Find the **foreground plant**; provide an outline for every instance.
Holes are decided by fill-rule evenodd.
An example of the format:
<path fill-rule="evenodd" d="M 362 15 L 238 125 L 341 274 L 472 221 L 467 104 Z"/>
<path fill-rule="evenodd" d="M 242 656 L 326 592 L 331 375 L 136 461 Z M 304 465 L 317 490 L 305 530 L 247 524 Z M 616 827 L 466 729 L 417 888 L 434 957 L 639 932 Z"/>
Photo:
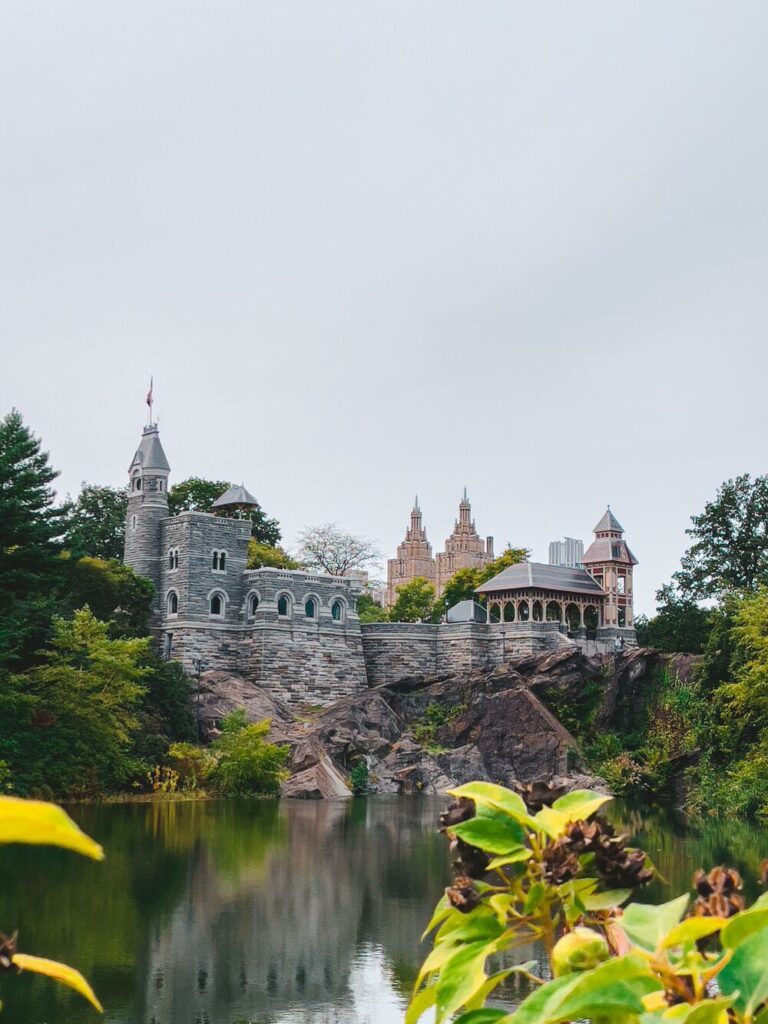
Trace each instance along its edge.
<path fill-rule="evenodd" d="M 70 817 L 58 806 L 49 803 L 4 796 L 0 798 L 0 844 L 21 843 L 31 845 L 53 845 L 72 850 L 97 860 L 103 859 L 103 850 L 99 845 L 82 832 Z M 62 963 L 17 951 L 17 939 L 15 934 L 11 936 L 0 935 L 0 972 L 17 973 L 24 970 L 47 976 L 73 989 L 83 996 L 101 1013 L 102 1008 L 92 989 L 80 972 Z"/>
<path fill-rule="evenodd" d="M 694 1024 L 768 1024 L 768 893 L 745 910 L 739 873 L 723 868 L 697 872 L 695 901 L 686 893 L 660 906 L 628 902 L 653 876 L 653 866 L 643 852 L 634 848 L 596 813 L 611 798 L 591 791 L 576 791 L 553 800 L 549 807 L 540 793 L 527 804 L 517 792 L 489 783 L 472 783 L 451 791 L 457 799 L 440 818 L 450 843 L 457 875 L 438 905 L 424 935 L 435 932 L 432 949 L 421 968 L 405 1023 L 414 1024 L 434 1006 L 436 1024 L 451 1019 L 457 1024 L 560 1024 L 588 1019 L 595 1024 L 646 1024 L 679 1020 Z M 514 1012 L 485 1005 L 498 986 L 514 972 L 523 973 L 535 986 Z M 546 951 L 548 980 L 536 975 L 536 961 L 506 967 L 502 954 L 539 941 Z"/>

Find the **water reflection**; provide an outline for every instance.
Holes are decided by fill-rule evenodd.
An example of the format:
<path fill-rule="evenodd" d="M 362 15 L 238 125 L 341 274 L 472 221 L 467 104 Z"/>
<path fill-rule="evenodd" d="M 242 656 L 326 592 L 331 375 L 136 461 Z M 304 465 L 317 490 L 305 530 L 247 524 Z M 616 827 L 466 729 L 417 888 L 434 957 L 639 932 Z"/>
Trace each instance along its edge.
<path fill-rule="evenodd" d="M 0 921 L 5 928 L 19 927 L 23 949 L 70 961 L 90 977 L 107 1008 L 106 1021 L 133 1024 L 390 1024 L 401 1021 L 407 994 L 424 951 L 418 938 L 449 875 L 446 846 L 435 829 L 442 798 L 380 798 L 367 801 L 330 802 L 212 802 L 72 808 L 73 816 L 107 848 L 108 859 L 98 866 L 61 851 L 6 849 L 1 851 Z M 768 849 L 763 830 L 739 824 L 690 826 L 676 817 L 618 806 L 613 816 L 632 830 L 651 853 L 668 882 L 651 895 L 667 896 L 686 889 L 694 866 L 726 862 L 737 864 L 752 887 L 762 855 Z M 84 1024 L 99 1018 L 82 1001 L 46 981 L 23 976 L 3 981 L 4 1021 L 8 1024 Z M 514 959 L 529 959 L 529 949 L 516 951 Z"/>

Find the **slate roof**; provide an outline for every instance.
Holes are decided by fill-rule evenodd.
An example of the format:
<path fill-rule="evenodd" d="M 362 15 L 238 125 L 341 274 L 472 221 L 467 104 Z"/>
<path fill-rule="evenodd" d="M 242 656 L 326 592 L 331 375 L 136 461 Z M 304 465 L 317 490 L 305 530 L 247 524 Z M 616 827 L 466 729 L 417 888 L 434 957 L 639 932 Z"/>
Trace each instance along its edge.
<path fill-rule="evenodd" d="M 139 464 L 143 471 L 152 470 L 158 470 L 170 472 L 170 466 L 159 438 L 157 427 L 153 426 L 145 428 L 140 444 L 135 454 L 129 470 Z"/>
<path fill-rule="evenodd" d="M 619 532 L 623 533 L 624 529 L 608 506 L 606 511 L 598 523 L 594 528 L 593 533 L 610 532 Z"/>
<path fill-rule="evenodd" d="M 218 498 L 213 503 L 212 508 L 221 508 L 238 505 L 248 505 L 255 506 L 259 504 L 257 500 L 242 484 L 230 487 Z"/>
<path fill-rule="evenodd" d="M 607 537 L 602 537 L 595 540 L 589 547 L 581 559 L 584 564 L 589 564 L 613 561 L 636 565 L 638 561 L 624 540 Z"/>
<path fill-rule="evenodd" d="M 482 594 L 514 590 L 533 589 L 570 592 L 575 594 L 602 595 L 604 592 L 597 582 L 584 570 L 531 562 L 524 562 L 507 567 L 495 577 L 480 586 L 475 593 Z"/>
<path fill-rule="evenodd" d="M 446 616 L 446 621 L 450 623 L 465 622 L 480 622 L 485 623 L 487 620 L 487 610 L 473 600 L 468 599 L 459 602 L 448 610 Z"/>

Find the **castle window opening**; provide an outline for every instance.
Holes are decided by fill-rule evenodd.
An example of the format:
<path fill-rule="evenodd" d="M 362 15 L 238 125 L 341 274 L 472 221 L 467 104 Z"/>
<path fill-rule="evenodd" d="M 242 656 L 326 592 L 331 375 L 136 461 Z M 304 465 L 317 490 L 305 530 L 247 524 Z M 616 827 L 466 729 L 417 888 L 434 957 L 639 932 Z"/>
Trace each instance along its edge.
<path fill-rule="evenodd" d="M 622 628 L 626 627 L 626 609 L 623 607 L 619 607 L 618 612 L 618 627 Z"/>
<path fill-rule="evenodd" d="M 168 593 L 167 602 L 167 612 L 169 616 L 174 616 L 178 614 L 178 595 L 174 590 Z"/>
<path fill-rule="evenodd" d="M 277 607 L 278 611 L 278 616 L 286 618 L 290 616 L 290 602 L 287 595 L 281 595 L 278 601 Z"/>
<path fill-rule="evenodd" d="M 533 602 L 532 615 L 534 621 L 543 621 L 543 610 L 542 603 L 537 600 Z"/>
<path fill-rule="evenodd" d="M 504 606 L 503 611 L 503 621 L 508 622 L 513 622 L 515 619 L 515 604 L 511 601 L 507 601 Z"/>
<path fill-rule="evenodd" d="M 343 614 L 344 610 L 342 601 L 337 600 L 333 602 L 331 610 L 332 620 L 338 622 L 343 621 Z"/>
<path fill-rule="evenodd" d="M 528 621 L 530 616 L 530 611 L 529 606 L 527 601 L 524 600 L 520 602 L 518 613 L 518 619 L 523 622 Z"/>
<path fill-rule="evenodd" d="M 626 592 L 626 576 L 620 575 L 617 580 L 617 593 L 623 596 Z"/>
<path fill-rule="evenodd" d="M 309 598 L 306 602 L 305 607 L 305 614 L 307 618 L 314 619 L 317 617 L 317 606 L 316 602 L 313 598 Z"/>
<path fill-rule="evenodd" d="M 224 605 L 224 600 L 221 594 L 216 593 L 211 596 L 210 603 L 210 616 L 222 617 L 223 613 Z"/>
<path fill-rule="evenodd" d="M 566 608 L 565 612 L 567 625 L 570 632 L 577 632 L 581 627 L 581 612 L 578 605 L 571 603 Z"/>
<path fill-rule="evenodd" d="M 219 556 L 219 571 L 226 571 L 226 552 L 222 551 Z"/>
<path fill-rule="evenodd" d="M 168 563 L 169 571 L 174 571 L 178 570 L 179 564 L 179 553 L 178 548 L 173 548 L 169 550 Z"/>
<path fill-rule="evenodd" d="M 259 606 L 259 598 L 257 594 L 251 594 L 249 598 L 248 607 L 248 613 L 250 617 L 254 617 Z"/>
<path fill-rule="evenodd" d="M 137 526 L 137 519 L 136 515 L 132 515 L 132 529 L 135 530 Z"/>

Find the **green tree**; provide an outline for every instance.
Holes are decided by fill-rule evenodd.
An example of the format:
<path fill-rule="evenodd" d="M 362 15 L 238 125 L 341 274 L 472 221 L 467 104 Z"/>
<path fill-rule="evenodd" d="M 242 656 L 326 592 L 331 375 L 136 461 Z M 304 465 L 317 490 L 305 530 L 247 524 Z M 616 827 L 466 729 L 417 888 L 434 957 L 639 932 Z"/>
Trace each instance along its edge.
<path fill-rule="evenodd" d="M 223 719 L 221 736 L 210 747 L 215 763 L 208 776 L 224 795 L 246 795 L 258 793 L 275 793 L 287 775 L 285 764 L 289 755 L 289 747 L 276 745 L 265 741 L 271 725 L 269 718 L 255 724 L 247 724 L 244 709 L 237 709 Z"/>
<path fill-rule="evenodd" d="M 480 584 L 479 579 L 479 570 L 475 568 L 464 568 L 457 571 L 447 582 L 443 590 L 442 597 L 443 604 L 447 608 L 451 608 L 462 601 L 474 598 L 475 591 Z"/>
<path fill-rule="evenodd" d="M 143 680 L 144 691 L 137 708 L 139 727 L 135 734 L 131 748 L 131 755 L 150 766 L 163 761 L 170 745 L 193 740 L 197 734 L 193 703 L 194 683 L 185 673 L 181 665 L 175 661 L 164 661 L 155 653 L 150 651 L 141 662 L 147 673 Z"/>
<path fill-rule="evenodd" d="M 281 546 L 272 546 L 258 541 L 253 538 L 248 542 L 247 569 L 256 569 L 264 566 L 291 570 L 301 568 L 301 564 L 289 556 Z"/>
<path fill-rule="evenodd" d="M 63 527 L 63 509 L 54 507 L 55 494 L 50 485 L 58 474 L 50 467 L 48 454 L 42 451 L 40 442 L 25 425 L 19 412 L 14 410 L 0 422 L 0 674 L 12 666 L 23 667 L 31 654 L 43 641 L 48 632 L 55 599 L 54 586 L 58 569 L 58 555 Z"/>
<path fill-rule="evenodd" d="M 215 501 L 232 485 L 225 481 L 212 481 L 197 477 L 191 477 L 171 487 L 168 493 L 169 511 L 172 516 L 185 511 L 211 512 Z M 281 536 L 279 524 L 276 519 L 269 519 L 258 504 L 255 508 L 226 513 L 234 517 L 251 520 L 251 534 L 253 539 L 262 544 L 274 547 L 279 543 Z"/>
<path fill-rule="evenodd" d="M 41 653 L 41 662 L 24 673 L 10 678 L 0 689 L 0 757 L 11 765 L 15 788 L 22 793 L 53 793 L 68 796 L 94 794 L 126 786 L 136 768 L 131 756 L 132 743 L 141 722 L 140 713 L 145 684 L 150 639 L 109 639 L 107 624 L 96 619 L 87 607 L 75 613 L 73 620 L 55 619 L 49 647 Z"/>
<path fill-rule="evenodd" d="M 681 569 L 672 577 L 680 590 L 686 596 L 697 599 L 721 595 L 730 591 L 754 591 L 759 585 L 768 583 L 768 475 L 752 479 L 748 473 L 725 482 L 720 488 L 714 501 L 707 503 L 702 514 L 692 517 L 692 525 L 686 532 L 695 541 L 682 557 Z"/>
<path fill-rule="evenodd" d="M 416 577 L 412 581 L 397 588 L 397 598 L 389 613 L 390 620 L 394 622 L 424 622 L 435 623 L 439 621 L 442 613 L 442 606 L 435 598 L 435 588 L 426 578 Z"/>
<path fill-rule="evenodd" d="M 77 559 L 64 557 L 61 561 L 62 591 L 59 609 L 73 611 L 87 605 L 98 619 L 110 622 L 110 633 L 114 636 L 146 636 L 154 589 L 150 581 L 138 575 L 121 561 L 87 557 Z"/>
<path fill-rule="evenodd" d="M 389 617 L 387 612 L 370 594 L 364 593 L 358 598 L 357 605 L 357 611 L 361 623 L 372 623 L 376 622 L 387 621 Z"/>
<path fill-rule="evenodd" d="M 457 571 L 448 581 L 443 589 L 442 600 L 445 607 L 450 608 L 461 601 L 474 598 L 477 588 L 500 573 L 511 565 L 526 561 L 530 556 L 530 551 L 525 548 L 514 548 L 508 545 L 504 551 L 496 558 L 485 566 L 477 568 L 464 568 Z"/>
<path fill-rule="evenodd" d="M 128 494 L 126 488 L 117 488 L 84 483 L 76 500 L 66 505 L 66 531 L 63 544 L 73 557 L 89 556 L 94 558 L 122 560 L 124 552 L 125 526 Z"/>
<path fill-rule="evenodd" d="M 671 653 L 680 652 L 701 654 L 704 650 L 711 627 L 711 611 L 701 607 L 693 599 L 680 595 L 672 585 L 666 585 L 657 592 L 657 613 L 651 620 L 641 615 L 636 621 L 637 638 L 640 645 Z"/>

